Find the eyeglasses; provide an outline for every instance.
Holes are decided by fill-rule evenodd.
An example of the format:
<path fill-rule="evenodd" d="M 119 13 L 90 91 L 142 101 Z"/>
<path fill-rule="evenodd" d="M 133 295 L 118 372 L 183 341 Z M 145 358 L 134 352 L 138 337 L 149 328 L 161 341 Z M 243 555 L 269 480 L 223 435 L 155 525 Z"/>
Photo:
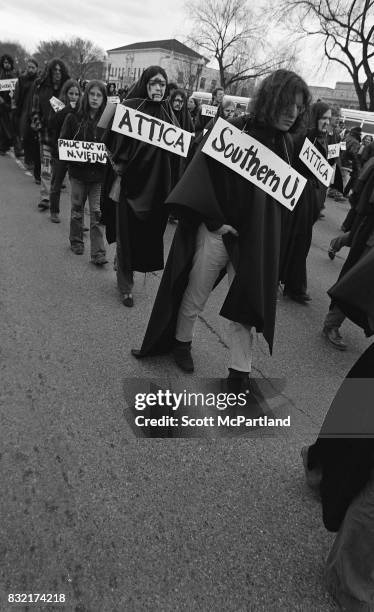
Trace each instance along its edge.
<path fill-rule="evenodd" d="M 166 87 L 166 82 L 159 79 L 153 79 L 148 82 L 148 85 L 153 86 L 159 85 L 161 87 Z"/>

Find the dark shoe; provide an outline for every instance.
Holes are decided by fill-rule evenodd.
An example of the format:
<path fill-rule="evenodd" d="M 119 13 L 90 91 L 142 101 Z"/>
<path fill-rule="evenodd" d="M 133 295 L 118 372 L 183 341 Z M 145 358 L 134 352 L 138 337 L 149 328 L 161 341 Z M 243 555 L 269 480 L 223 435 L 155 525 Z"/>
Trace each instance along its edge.
<path fill-rule="evenodd" d="M 347 345 L 345 344 L 339 331 L 339 327 L 324 327 L 322 332 L 325 337 L 332 346 L 337 349 L 343 351 L 347 350 Z"/>
<path fill-rule="evenodd" d="M 82 255 L 84 252 L 84 247 L 85 246 L 77 244 L 79 245 L 71 245 L 71 249 L 74 254 L 78 255 Z"/>
<path fill-rule="evenodd" d="M 96 257 L 91 259 L 92 263 L 98 266 L 101 266 L 108 263 L 108 261 L 104 255 L 100 255 Z"/>
<path fill-rule="evenodd" d="M 324 219 L 325 217 L 326 216 L 322 213 L 320 213 L 318 217 L 318 219 Z"/>
<path fill-rule="evenodd" d="M 338 250 L 334 248 L 335 243 L 336 239 L 332 239 L 328 250 L 328 255 L 331 260 L 334 260 L 335 256 L 338 251 Z"/>
<path fill-rule="evenodd" d="M 41 184 L 41 180 L 37 178 L 34 179 L 35 183 L 35 184 L 39 185 Z"/>
<path fill-rule="evenodd" d="M 337 196 L 333 199 L 337 202 L 346 202 L 347 200 L 347 198 L 342 195 L 338 195 L 340 196 Z"/>
<path fill-rule="evenodd" d="M 40 211 L 44 211 L 48 209 L 49 209 L 49 201 L 47 200 L 42 200 L 42 201 L 38 203 L 38 207 Z"/>
<path fill-rule="evenodd" d="M 310 301 L 311 301 L 311 299 L 310 295 L 305 292 L 298 294 L 284 290 L 284 295 L 288 296 L 290 299 L 301 304 L 305 304 Z"/>
<path fill-rule="evenodd" d="M 58 213 L 51 213 L 51 222 L 56 223 L 60 223 L 61 221 L 61 220 Z"/>
<path fill-rule="evenodd" d="M 249 372 L 244 372 L 236 370 L 232 368 L 229 368 L 229 374 L 226 380 L 227 386 L 227 390 L 229 393 L 233 393 L 237 395 L 242 391 L 247 389 L 250 387 L 249 378 Z"/>
<path fill-rule="evenodd" d="M 83 226 L 83 232 L 88 232 L 89 230 L 89 228 L 85 226 Z"/>
<path fill-rule="evenodd" d="M 134 302 L 132 294 L 131 293 L 129 294 L 124 294 L 122 302 L 126 307 L 132 307 L 134 306 Z"/>
<path fill-rule="evenodd" d="M 194 372 L 194 365 L 193 360 L 191 354 L 191 342 L 177 342 L 174 347 L 172 352 L 174 360 L 177 366 L 182 370 L 186 372 Z"/>
<path fill-rule="evenodd" d="M 300 454 L 302 459 L 305 475 L 306 480 L 307 484 L 310 488 L 318 490 L 322 479 L 322 474 L 321 470 L 317 468 L 311 469 L 308 468 L 308 450 L 309 450 L 308 446 L 304 446 L 301 450 Z"/>

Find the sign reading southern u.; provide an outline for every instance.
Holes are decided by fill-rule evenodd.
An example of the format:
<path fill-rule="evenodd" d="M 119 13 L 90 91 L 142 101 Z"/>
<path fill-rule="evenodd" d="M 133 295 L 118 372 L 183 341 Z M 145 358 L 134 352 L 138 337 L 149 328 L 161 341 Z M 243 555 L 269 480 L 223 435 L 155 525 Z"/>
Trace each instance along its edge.
<path fill-rule="evenodd" d="M 191 140 L 191 134 L 177 126 L 166 122 L 126 106 L 119 104 L 117 106 L 112 126 L 112 130 L 127 136 L 153 145 L 164 149 L 186 158 Z"/>
<path fill-rule="evenodd" d="M 221 118 L 219 118 L 206 141 L 202 151 L 236 172 L 263 191 L 270 195 L 281 204 L 290 210 L 294 209 L 300 197 L 307 180 L 297 172 L 277 155 L 257 140 L 241 131 Z"/>
<path fill-rule="evenodd" d="M 300 152 L 299 157 L 312 173 L 320 180 L 322 184 L 328 187 L 331 181 L 333 173 L 333 169 L 322 154 L 317 149 L 307 137 Z"/>
<path fill-rule="evenodd" d="M 0 82 L 0 91 L 14 91 L 18 78 L 13 78 L 11 79 L 1 79 Z"/>
<path fill-rule="evenodd" d="M 105 143 L 79 141 L 62 139 L 58 139 L 59 159 L 67 161 L 95 163 L 98 162 L 106 164 L 107 158 Z"/>
<path fill-rule="evenodd" d="M 219 107 L 210 105 L 202 104 L 201 107 L 201 114 L 202 116 L 215 117 L 217 113 L 218 108 Z"/>

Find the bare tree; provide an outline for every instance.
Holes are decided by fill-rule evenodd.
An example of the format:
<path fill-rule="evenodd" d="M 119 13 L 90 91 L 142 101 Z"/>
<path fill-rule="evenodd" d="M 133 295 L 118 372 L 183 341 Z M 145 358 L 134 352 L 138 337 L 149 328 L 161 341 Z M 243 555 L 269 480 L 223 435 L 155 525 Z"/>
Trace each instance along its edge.
<path fill-rule="evenodd" d="M 192 46 L 214 57 L 218 64 L 221 84 L 225 89 L 230 89 L 236 83 L 260 77 L 279 67 L 283 64 L 283 56 L 279 59 L 279 52 L 273 55 L 264 54 L 264 27 L 259 18 L 248 6 L 245 0 L 195 0 L 185 6 L 193 23 L 193 31 L 189 37 Z"/>
<path fill-rule="evenodd" d="M 79 38 L 74 38 L 69 41 L 60 40 L 42 41 L 39 44 L 35 55 L 40 63 L 45 64 L 54 58 L 59 58 L 65 62 L 72 77 L 84 79 L 102 78 L 103 66 L 105 52 L 96 46 L 93 42 Z"/>
<path fill-rule="evenodd" d="M 369 110 L 374 111 L 374 82 L 373 78 L 374 66 L 374 0 L 280 0 L 278 9 L 282 20 L 287 23 L 289 28 L 306 36 L 313 36 L 320 37 L 323 42 L 324 53 L 327 59 L 340 64 L 347 70 L 351 77 L 354 85 L 361 110 Z"/>
<path fill-rule="evenodd" d="M 13 59 L 15 64 L 15 68 L 21 71 L 25 69 L 26 65 L 26 60 L 30 55 L 24 47 L 20 43 L 11 41 L 0 41 L 0 56 L 6 54 L 10 55 Z"/>

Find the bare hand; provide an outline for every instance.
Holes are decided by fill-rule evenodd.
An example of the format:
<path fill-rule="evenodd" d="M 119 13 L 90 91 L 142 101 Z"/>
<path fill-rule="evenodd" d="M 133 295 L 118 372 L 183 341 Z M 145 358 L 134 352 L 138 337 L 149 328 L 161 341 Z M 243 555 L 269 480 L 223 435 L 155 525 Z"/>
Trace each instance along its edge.
<path fill-rule="evenodd" d="M 212 233 L 214 233 L 218 235 L 224 235 L 228 233 L 232 233 L 233 235 L 237 237 L 239 235 L 236 229 L 231 226 L 232 225 L 224 224 L 219 229 Z"/>

